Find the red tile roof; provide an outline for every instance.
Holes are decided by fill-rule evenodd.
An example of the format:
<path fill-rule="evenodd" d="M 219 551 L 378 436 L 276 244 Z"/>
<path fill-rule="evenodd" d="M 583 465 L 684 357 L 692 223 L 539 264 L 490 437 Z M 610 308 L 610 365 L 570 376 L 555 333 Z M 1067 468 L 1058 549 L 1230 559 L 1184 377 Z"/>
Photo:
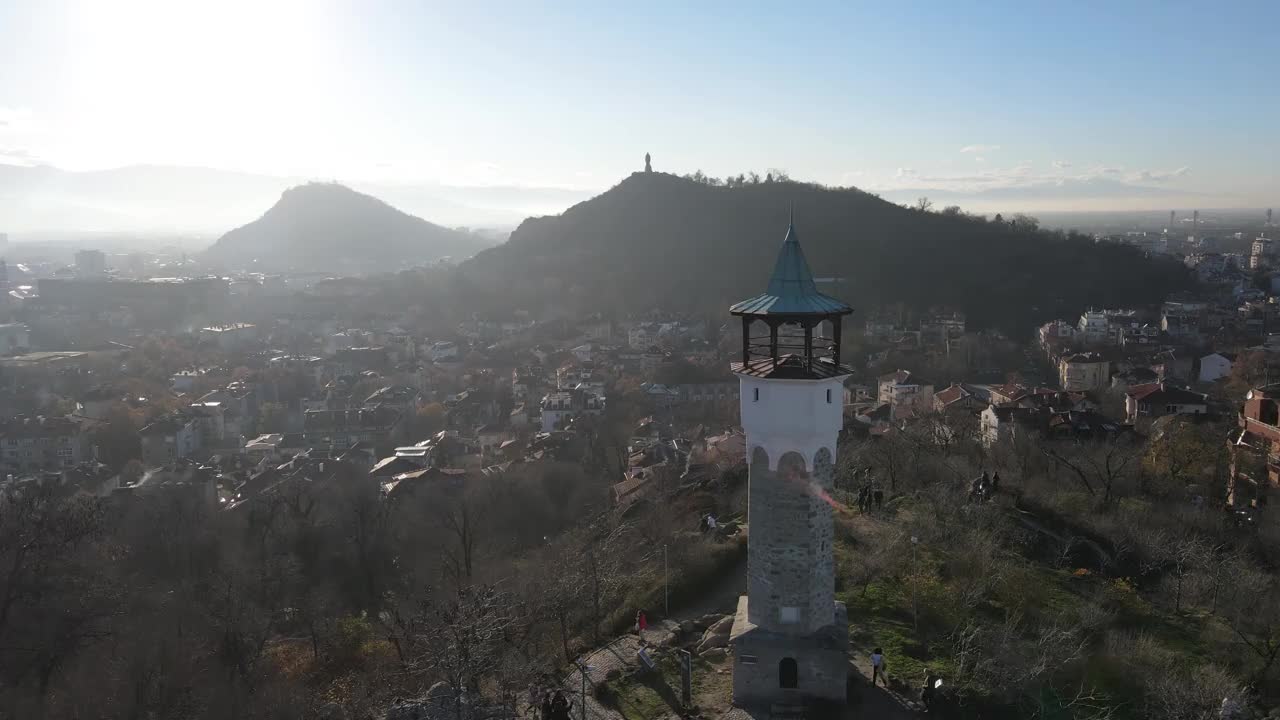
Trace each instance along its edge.
<path fill-rule="evenodd" d="M 956 384 L 952 384 L 951 386 L 934 394 L 936 401 L 944 405 L 948 405 L 973 395 L 960 385 Z"/>
<path fill-rule="evenodd" d="M 894 372 L 879 376 L 878 380 L 882 382 L 887 382 L 892 381 L 898 384 L 905 384 L 911 379 L 911 372 L 900 369 Z"/>
<path fill-rule="evenodd" d="M 1206 404 L 1206 396 L 1202 394 L 1180 388 L 1167 386 L 1163 383 L 1153 383 L 1131 387 L 1126 394 L 1138 401 L 1142 402 L 1169 405 Z"/>

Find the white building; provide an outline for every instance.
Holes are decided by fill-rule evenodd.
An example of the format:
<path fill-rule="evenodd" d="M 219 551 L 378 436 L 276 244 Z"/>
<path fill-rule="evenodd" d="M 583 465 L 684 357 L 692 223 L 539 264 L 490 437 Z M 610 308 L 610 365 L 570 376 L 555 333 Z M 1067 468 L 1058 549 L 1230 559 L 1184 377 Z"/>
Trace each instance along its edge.
<path fill-rule="evenodd" d="M 201 329 L 200 334 L 201 340 L 216 343 L 221 350 L 231 350 L 240 349 L 258 338 L 258 329 L 255 325 L 247 323 L 229 323 L 210 326 Z"/>
<path fill-rule="evenodd" d="M 878 380 L 877 401 L 882 404 L 890 404 L 893 419 L 899 419 L 914 415 L 927 413 L 932 410 L 934 389 L 932 382 L 919 378 L 908 371 L 899 369 L 895 372 L 880 376 Z"/>
<path fill-rule="evenodd" d="M 631 348 L 639 350 L 645 350 L 652 346 L 657 344 L 659 339 L 659 326 L 655 323 L 642 323 L 632 327 L 628 331 L 628 344 Z"/>
<path fill-rule="evenodd" d="M 264 459 L 271 460 L 276 460 L 280 458 L 279 451 L 284 441 L 284 434 L 264 434 L 246 442 L 242 451 L 251 461 L 257 463 Z"/>
<path fill-rule="evenodd" d="M 572 419 L 582 416 L 593 416 L 603 414 L 605 407 L 605 398 L 589 390 L 583 389 L 571 389 L 550 393 L 543 398 L 541 404 L 541 428 L 545 432 L 561 429 Z"/>
<path fill-rule="evenodd" d="M 450 341 L 439 341 L 432 344 L 430 352 L 433 362 L 446 362 L 456 360 L 459 355 L 459 349 L 457 343 Z"/>
<path fill-rule="evenodd" d="M 139 433 L 141 439 L 142 461 L 149 468 L 167 465 L 179 459 L 190 457 L 201 448 L 201 432 L 193 415 L 179 411 L 159 419 L 142 428 Z"/>
<path fill-rule="evenodd" d="M 1110 380 L 1110 363 L 1099 354 L 1090 352 L 1073 354 L 1063 357 L 1059 362 L 1059 381 L 1061 389 L 1074 392 L 1083 391 L 1101 391 L 1108 387 Z"/>
<path fill-rule="evenodd" d="M 325 363 L 322 357 L 306 355 L 284 355 L 271 358 L 269 364 L 274 369 L 281 369 L 293 372 L 300 372 L 309 375 L 315 382 L 319 383 L 323 381 L 325 370 Z"/>
<path fill-rule="evenodd" d="M 1099 311 L 1089 310 L 1081 314 L 1076 326 L 1078 339 L 1087 344 L 1101 344 L 1107 340 L 1109 323 L 1106 313 Z"/>
<path fill-rule="evenodd" d="M 208 370 L 204 368 L 196 368 L 183 370 L 173 374 L 170 380 L 173 391 L 177 393 L 188 393 L 192 391 L 197 381 L 207 374 Z"/>
<path fill-rule="evenodd" d="M 1275 243 L 1271 238 L 1261 237 L 1252 242 L 1251 253 L 1249 264 L 1249 269 L 1257 269 L 1263 267 L 1267 267 L 1272 265 L 1276 255 Z"/>
<path fill-rule="evenodd" d="M 1199 382 L 1213 382 L 1228 376 L 1232 369 L 1235 358 L 1234 354 L 1215 352 L 1200 358 L 1200 370 L 1198 376 Z"/>
<path fill-rule="evenodd" d="M 1040 327 L 1038 331 L 1038 337 L 1041 347 L 1047 348 L 1056 343 L 1069 343 L 1075 338 L 1076 328 L 1068 322 L 1061 320 L 1054 320 Z"/>

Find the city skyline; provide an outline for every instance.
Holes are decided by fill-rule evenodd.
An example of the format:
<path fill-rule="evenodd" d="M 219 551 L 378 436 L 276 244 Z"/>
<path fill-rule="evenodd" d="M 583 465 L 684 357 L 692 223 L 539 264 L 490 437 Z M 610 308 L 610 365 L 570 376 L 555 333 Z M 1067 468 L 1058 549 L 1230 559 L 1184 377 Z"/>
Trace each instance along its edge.
<path fill-rule="evenodd" d="M 0 163 L 23 166 L 47 165 L 77 171 L 137 165 L 201 167 L 274 176 L 334 179 L 355 184 L 497 186 L 602 191 L 636 168 L 647 150 L 657 170 L 718 176 L 780 168 L 796 179 L 861 187 L 896 200 L 916 192 L 982 212 L 1002 209 L 1087 210 L 1270 206 L 1280 191 L 1280 156 L 1268 121 L 1279 108 L 1265 65 L 1229 48 L 1265 47 L 1265 30 L 1280 14 L 1269 4 L 1235 3 L 1225 13 L 1150 4 L 1070 13 L 1005 4 L 962 9 L 936 3 L 892 10 L 819 3 L 795 10 L 713 5 L 692 9 L 669 4 L 628 12 L 575 3 L 535 9 L 517 6 L 459 9 L 392 1 L 372 7 L 326 2 L 163 3 L 147 0 L 20 2 L 0 9 L 0 44 L 10 56 L 0 66 Z"/>

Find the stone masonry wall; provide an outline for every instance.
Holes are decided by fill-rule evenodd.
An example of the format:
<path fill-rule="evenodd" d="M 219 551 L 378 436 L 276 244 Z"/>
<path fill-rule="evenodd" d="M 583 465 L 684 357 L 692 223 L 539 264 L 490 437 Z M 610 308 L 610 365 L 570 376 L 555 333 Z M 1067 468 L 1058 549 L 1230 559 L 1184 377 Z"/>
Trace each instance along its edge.
<path fill-rule="evenodd" d="M 833 556 L 833 509 L 830 503 L 835 471 L 833 453 L 826 448 L 819 450 L 814 459 L 809 502 L 810 518 L 811 555 L 810 559 L 811 577 L 809 588 L 809 606 L 812 610 L 810 630 L 816 630 L 832 623 L 832 609 L 835 603 Z"/>
<path fill-rule="evenodd" d="M 832 453 L 824 448 L 812 459 L 813 473 L 807 471 L 805 457 L 790 451 L 779 459 L 776 471 L 770 470 L 767 454 L 762 448 L 754 448 L 750 465 L 748 519 L 749 524 L 748 575 L 749 612 L 751 622 L 772 632 L 801 635 L 832 624 L 834 600 L 834 580 L 832 570 L 832 510 L 828 501 L 834 470 Z M 794 608 L 797 614 L 792 622 L 783 622 L 783 608 Z"/>

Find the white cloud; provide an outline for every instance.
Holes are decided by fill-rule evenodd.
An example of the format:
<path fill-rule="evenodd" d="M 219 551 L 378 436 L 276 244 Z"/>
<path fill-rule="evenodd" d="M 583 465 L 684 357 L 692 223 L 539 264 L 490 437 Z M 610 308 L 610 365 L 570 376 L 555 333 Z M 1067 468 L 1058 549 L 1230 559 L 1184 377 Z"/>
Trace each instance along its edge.
<path fill-rule="evenodd" d="M 24 108 L 14 108 L 0 107 L 0 129 L 13 131 L 29 129 L 32 124 L 33 113 L 30 109 Z"/>
<path fill-rule="evenodd" d="M 895 177 L 901 178 L 914 177 L 916 174 L 915 170 L 911 168 L 900 167 L 896 169 Z"/>
<path fill-rule="evenodd" d="M 983 154 L 998 151 L 1002 147 L 998 145 L 980 144 L 972 144 L 960 148 L 959 152 L 964 153 Z"/>
<path fill-rule="evenodd" d="M 42 164 L 40 158 L 28 150 L 21 148 L 12 148 L 0 147 L 0 165 L 14 165 L 28 167 Z"/>
<path fill-rule="evenodd" d="M 1052 165 L 1055 169 L 1062 170 L 1072 167 L 1072 163 L 1068 161 L 1060 160 L 1056 160 L 1052 162 Z"/>
<path fill-rule="evenodd" d="M 1162 183 L 1176 178 L 1186 176 L 1190 171 L 1190 167 L 1183 166 L 1171 171 L 1164 171 L 1140 170 L 1128 175 L 1127 178 L 1130 182 Z"/>

